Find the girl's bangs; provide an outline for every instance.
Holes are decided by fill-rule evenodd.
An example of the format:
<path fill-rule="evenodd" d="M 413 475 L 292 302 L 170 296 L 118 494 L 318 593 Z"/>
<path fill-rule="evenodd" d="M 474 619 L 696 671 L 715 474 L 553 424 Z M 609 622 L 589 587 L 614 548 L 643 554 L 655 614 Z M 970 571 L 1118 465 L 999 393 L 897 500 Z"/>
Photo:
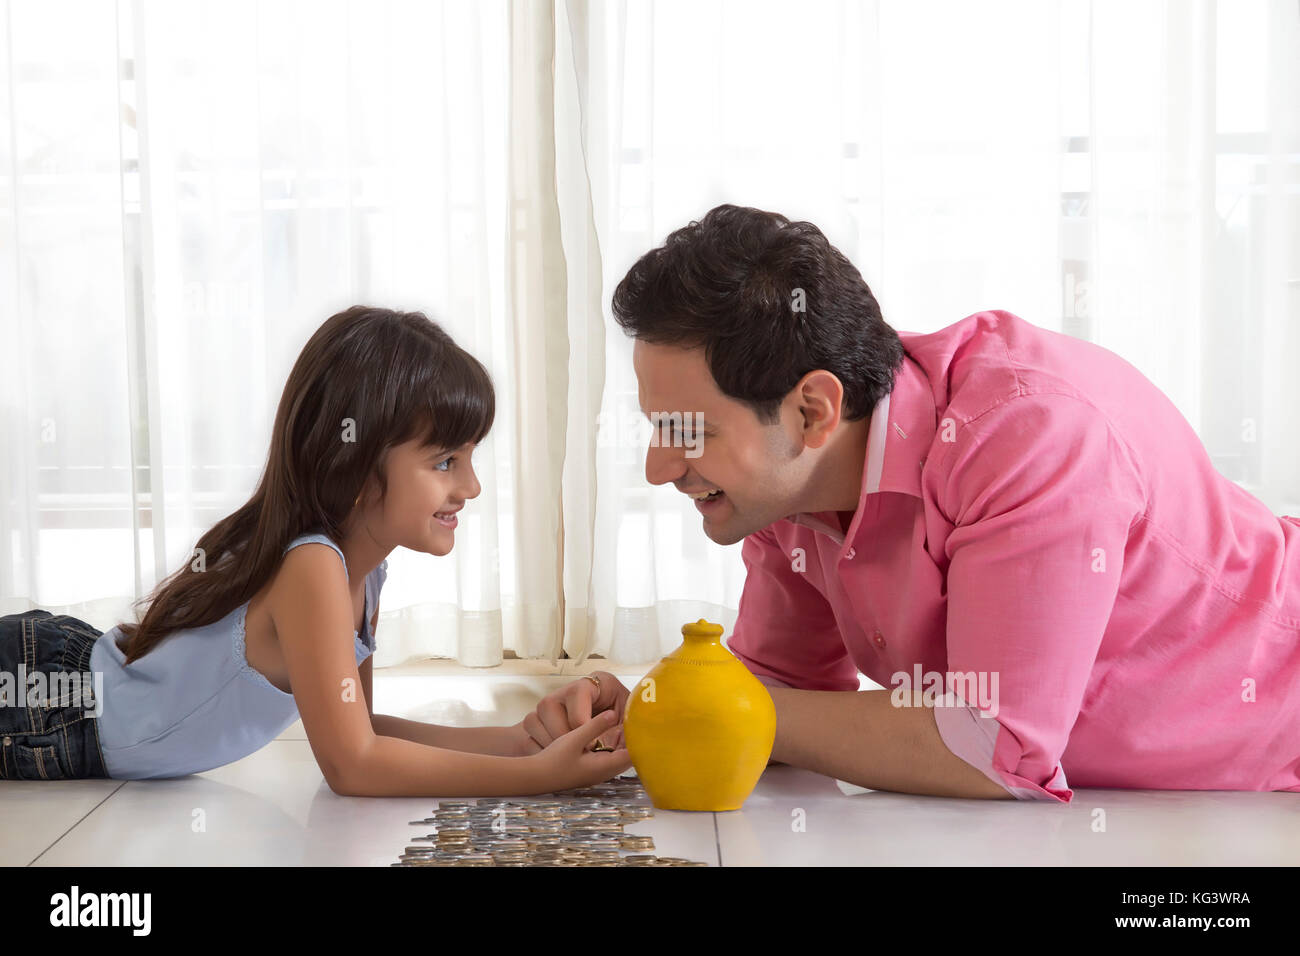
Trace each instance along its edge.
<path fill-rule="evenodd" d="M 492 427 L 495 410 L 494 392 L 489 378 L 478 362 L 466 352 L 447 356 L 448 364 L 431 376 L 422 401 L 413 412 L 415 423 L 414 432 L 428 445 L 449 452 L 466 444 L 477 444 L 483 440 Z"/>

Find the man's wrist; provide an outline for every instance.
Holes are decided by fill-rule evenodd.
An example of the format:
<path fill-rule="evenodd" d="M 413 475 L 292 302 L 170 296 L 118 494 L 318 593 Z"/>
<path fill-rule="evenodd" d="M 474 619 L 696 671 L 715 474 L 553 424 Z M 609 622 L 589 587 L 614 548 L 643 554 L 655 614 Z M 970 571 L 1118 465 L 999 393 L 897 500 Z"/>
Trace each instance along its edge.
<path fill-rule="evenodd" d="M 524 729 L 522 722 L 500 728 L 503 750 L 511 756 L 524 757 L 532 755 L 536 753 L 534 742 Z"/>

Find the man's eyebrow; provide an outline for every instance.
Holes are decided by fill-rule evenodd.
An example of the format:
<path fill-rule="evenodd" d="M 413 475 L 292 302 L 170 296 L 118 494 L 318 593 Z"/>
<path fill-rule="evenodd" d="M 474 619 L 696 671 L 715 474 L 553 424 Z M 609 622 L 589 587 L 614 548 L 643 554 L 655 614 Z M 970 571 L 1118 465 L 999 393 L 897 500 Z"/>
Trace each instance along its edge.
<path fill-rule="evenodd" d="M 692 425 L 698 420 L 702 420 L 705 422 L 702 430 L 707 432 L 716 430 L 714 424 L 707 417 L 700 413 L 698 419 L 693 415 L 689 414 L 677 416 L 682 420 L 683 425 Z M 642 410 L 642 414 L 653 423 L 651 415 Z M 671 419 L 671 413 L 659 413 L 667 419 Z"/>

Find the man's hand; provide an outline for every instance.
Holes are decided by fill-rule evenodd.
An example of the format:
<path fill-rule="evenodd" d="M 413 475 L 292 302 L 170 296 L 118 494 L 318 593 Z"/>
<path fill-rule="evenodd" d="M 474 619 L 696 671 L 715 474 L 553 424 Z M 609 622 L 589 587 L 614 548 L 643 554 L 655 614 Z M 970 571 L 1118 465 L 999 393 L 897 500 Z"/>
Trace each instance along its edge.
<path fill-rule="evenodd" d="M 592 717 L 605 711 L 613 711 L 613 724 L 596 739 L 606 747 L 617 749 L 623 746 L 622 719 L 629 692 L 619 679 L 608 672 L 598 671 L 591 675 L 599 680 L 599 690 L 595 682 L 584 677 L 570 683 L 543 698 L 533 712 L 513 727 L 521 737 L 521 754 L 526 756 L 539 752 L 564 735 L 588 723 Z"/>
<path fill-rule="evenodd" d="M 626 747 L 619 747 L 610 752 L 592 752 L 589 748 L 595 741 L 597 735 L 608 730 L 620 716 L 615 711 L 606 710 L 599 713 L 584 725 L 559 736 L 544 748 L 528 756 L 527 760 L 537 765 L 545 786 L 551 791 L 590 786 L 610 780 L 631 767 L 631 760 Z M 581 683 L 587 683 L 595 691 L 595 685 L 584 679 Z"/>

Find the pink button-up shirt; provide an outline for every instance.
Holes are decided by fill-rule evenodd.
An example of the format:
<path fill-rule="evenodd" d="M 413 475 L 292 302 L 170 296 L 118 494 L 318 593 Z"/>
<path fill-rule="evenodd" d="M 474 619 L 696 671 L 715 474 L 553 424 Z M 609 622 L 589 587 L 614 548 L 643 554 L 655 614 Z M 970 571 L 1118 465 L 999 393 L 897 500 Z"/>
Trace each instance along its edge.
<path fill-rule="evenodd" d="M 907 353 L 892 390 L 872 412 L 859 504 L 846 531 L 835 512 L 793 515 L 745 538 L 741 551 L 748 573 L 729 647 L 764 683 L 818 690 L 857 691 L 859 671 L 887 689 L 938 690 L 934 716 L 947 747 L 1018 798 L 1070 802 L 1074 787 L 1300 791 L 1300 519 L 1278 515 L 1215 469 L 1197 435 L 1171 402 L 1131 364 L 1100 346 L 1037 327 L 1003 310 L 979 312 L 933 334 L 899 333 Z"/>

